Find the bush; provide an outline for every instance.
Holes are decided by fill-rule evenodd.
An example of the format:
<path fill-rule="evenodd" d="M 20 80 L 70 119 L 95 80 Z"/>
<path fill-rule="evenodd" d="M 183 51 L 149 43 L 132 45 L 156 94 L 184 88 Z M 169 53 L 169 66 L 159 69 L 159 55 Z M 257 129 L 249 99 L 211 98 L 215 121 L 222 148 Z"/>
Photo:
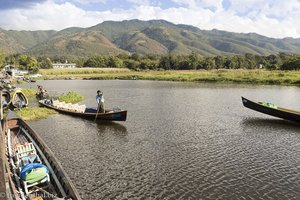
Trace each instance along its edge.
<path fill-rule="evenodd" d="M 69 92 L 65 95 L 62 96 L 58 98 L 59 101 L 63 101 L 67 103 L 76 103 L 81 101 L 84 100 L 84 96 L 81 95 L 73 91 Z"/>

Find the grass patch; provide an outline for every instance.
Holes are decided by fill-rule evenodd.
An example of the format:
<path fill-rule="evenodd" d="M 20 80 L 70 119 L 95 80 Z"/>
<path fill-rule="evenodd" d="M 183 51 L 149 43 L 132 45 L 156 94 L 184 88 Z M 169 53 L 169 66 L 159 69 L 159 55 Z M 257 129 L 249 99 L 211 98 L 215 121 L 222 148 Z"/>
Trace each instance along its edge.
<path fill-rule="evenodd" d="M 107 69 L 99 68 L 79 68 L 77 69 L 44 69 L 40 71 L 44 75 L 43 78 L 52 79 L 64 79 L 68 78 L 104 80 L 111 79 L 134 80 L 151 80 L 174 81 L 188 81 L 193 82 L 197 81 L 206 82 L 239 83 L 260 84 L 299 85 L 300 79 L 300 70 L 296 71 L 264 70 L 253 69 L 255 70 L 239 69 L 203 70 L 157 70 L 133 71 L 126 69 L 117 69 L 111 68 Z"/>
<path fill-rule="evenodd" d="M 130 70 L 126 68 L 77 68 L 73 69 L 40 69 L 40 73 L 44 76 L 55 75 L 62 75 L 67 74 L 76 76 L 76 75 L 80 74 L 84 74 L 88 75 L 93 74 L 117 73 L 131 72 L 130 71 Z"/>
<path fill-rule="evenodd" d="M 30 88 L 22 88 L 21 90 L 25 95 L 27 97 L 31 97 L 36 95 L 37 92 L 38 91 Z"/>
<path fill-rule="evenodd" d="M 43 107 L 39 107 L 37 108 L 24 108 L 20 110 L 16 111 L 17 114 L 25 120 L 30 121 L 42 119 L 48 118 L 47 117 L 52 114 L 57 114 L 57 112 L 55 110 L 49 109 Z"/>
<path fill-rule="evenodd" d="M 69 92 L 65 95 L 59 97 L 58 99 L 59 101 L 63 101 L 67 103 L 77 103 L 83 100 L 84 100 L 84 96 L 81 95 L 73 91 Z"/>

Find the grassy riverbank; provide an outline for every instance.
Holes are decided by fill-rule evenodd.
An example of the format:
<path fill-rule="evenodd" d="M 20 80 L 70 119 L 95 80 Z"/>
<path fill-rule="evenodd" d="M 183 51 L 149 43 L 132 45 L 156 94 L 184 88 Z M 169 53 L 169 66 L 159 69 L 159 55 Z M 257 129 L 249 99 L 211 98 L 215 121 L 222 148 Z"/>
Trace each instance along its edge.
<path fill-rule="evenodd" d="M 29 88 L 22 88 L 22 92 L 24 93 L 27 98 L 30 97 L 34 97 L 36 95 L 37 91 L 37 90 Z"/>
<path fill-rule="evenodd" d="M 285 85 L 296 84 L 300 84 L 300 71 L 282 71 L 276 70 L 272 71 L 264 70 L 245 70 L 241 69 L 231 70 L 185 70 L 151 71 L 132 71 L 128 69 L 106 69 L 84 68 L 80 68 L 76 69 L 62 69 L 64 70 L 54 69 L 43 70 L 39 71 L 43 74 L 43 78 L 50 79 L 67 79 L 71 78 L 78 79 L 112 79 L 135 80 L 153 80 L 176 81 L 206 82 L 219 82 L 240 83 L 263 84 L 281 84 Z"/>
<path fill-rule="evenodd" d="M 17 114 L 25 120 L 30 121 L 38 120 L 40 119 L 44 119 L 48 117 L 48 116 L 53 114 L 57 114 L 58 113 L 54 110 L 41 107 L 27 107 L 29 108 L 24 108 L 20 110 L 16 111 Z"/>
<path fill-rule="evenodd" d="M 27 107 L 16 111 L 17 114 L 24 119 L 30 121 L 42 119 L 48 118 L 47 117 L 50 115 L 59 113 L 54 110 L 43 107 Z M 67 103 L 76 103 L 81 101 L 84 100 L 84 96 L 81 95 L 75 92 L 71 91 L 64 95 L 62 95 L 57 99 L 60 101 L 64 101 Z M 22 90 L 28 98 L 29 97 L 35 96 L 36 90 L 31 89 L 27 88 L 23 88 Z"/>

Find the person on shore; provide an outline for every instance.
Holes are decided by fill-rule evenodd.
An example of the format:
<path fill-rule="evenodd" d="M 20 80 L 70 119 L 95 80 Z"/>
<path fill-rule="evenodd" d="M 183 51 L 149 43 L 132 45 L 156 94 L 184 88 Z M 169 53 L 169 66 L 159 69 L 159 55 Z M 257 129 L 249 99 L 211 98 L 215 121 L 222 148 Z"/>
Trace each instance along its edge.
<path fill-rule="evenodd" d="M 103 91 L 102 93 L 99 89 L 97 92 L 96 100 L 98 105 L 98 112 L 101 113 L 105 113 L 104 102 L 104 98 Z"/>
<path fill-rule="evenodd" d="M 36 95 L 38 99 L 44 99 L 49 97 L 49 95 L 46 89 L 44 89 L 41 85 L 37 85 L 38 89 L 38 93 Z"/>

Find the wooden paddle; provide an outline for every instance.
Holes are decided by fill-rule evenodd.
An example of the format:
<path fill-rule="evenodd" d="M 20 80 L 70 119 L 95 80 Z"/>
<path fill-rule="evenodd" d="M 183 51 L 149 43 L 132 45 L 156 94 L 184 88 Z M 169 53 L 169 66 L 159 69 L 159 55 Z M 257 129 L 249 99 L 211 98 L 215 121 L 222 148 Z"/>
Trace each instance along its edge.
<path fill-rule="evenodd" d="M 94 121 L 96 121 L 97 117 L 99 112 L 100 106 L 101 101 L 99 101 L 96 115 Z"/>

